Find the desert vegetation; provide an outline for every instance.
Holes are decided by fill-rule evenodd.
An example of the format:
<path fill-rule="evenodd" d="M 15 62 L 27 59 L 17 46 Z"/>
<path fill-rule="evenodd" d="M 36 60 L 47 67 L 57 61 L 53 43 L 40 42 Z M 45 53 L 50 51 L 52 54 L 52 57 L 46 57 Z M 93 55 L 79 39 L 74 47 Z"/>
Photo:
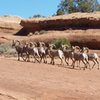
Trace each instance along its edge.
<path fill-rule="evenodd" d="M 3 43 L 1 44 L 0 45 L 0 55 L 9 56 L 7 57 L 12 56 L 14 56 L 15 58 L 16 54 L 16 50 L 13 48 L 12 47 L 10 43 Z"/>

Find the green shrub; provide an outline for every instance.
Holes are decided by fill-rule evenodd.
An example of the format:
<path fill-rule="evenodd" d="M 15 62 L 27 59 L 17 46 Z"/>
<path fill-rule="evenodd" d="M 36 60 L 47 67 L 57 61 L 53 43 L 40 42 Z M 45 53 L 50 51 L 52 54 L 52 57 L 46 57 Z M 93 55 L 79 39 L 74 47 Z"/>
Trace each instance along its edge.
<path fill-rule="evenodd" d="M 12 47 L 10 43 L 2 43 L 4 44 L 0 44 L 0 54 L 3 55 L 15 55 L 16 54 L 16 50 L 13 48 Z"/>
<path fill-rule="evenodd" d="M 8 50 L 9 46 L 8 45 L 4 43 L 5 44 L 1 44 L 0 47 L 0 54 L 4 53 Z"/>
<path fill-rule="evenodd" d="M 17 55 L 16 50 L 12 48 L 9 48 L 4 54 L 5 56 L 10 57 L 11 56 L 16 57 Z"/>
<path fill-rule="evenodd" d="M 61 45 L 68 45 L 70 49 L 71 46 L 70 41 L 68 39 L 64 38 L 59 38 L 61 39 L 57 39 L 51 42 L 54 44 L 55 44 L 56 48 L 56 49 L 61 48 Z"/>

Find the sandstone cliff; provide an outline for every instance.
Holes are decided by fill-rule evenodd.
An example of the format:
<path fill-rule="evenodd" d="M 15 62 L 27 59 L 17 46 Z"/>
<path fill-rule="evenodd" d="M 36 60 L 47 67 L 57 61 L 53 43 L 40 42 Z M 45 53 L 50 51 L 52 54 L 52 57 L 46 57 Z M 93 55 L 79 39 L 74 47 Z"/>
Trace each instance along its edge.
<path fill-rule="evenodd" d="M 10 34 L 14 34 L 19 31 L 22 27 L 20 24 L 20 22 L 22 18 L 14 16 L 1 16 L 0 19 L 0 34 L 4 34 L 5 33 Z"/>
<path fill-rule="evenodd" d="M 20 24 L 26 29 L 30 32 L 30 31 L 33 32 L 39 30 L 37 31 L 44 30 L 65 30 L 70 28 L 73 29 L 85 29 L 94 28 L 92 29 L 96 28 L 100 28 L 100 12 L 96 12 L 94 13 L 75 13 L 66 15 L 58 16 L 51 17 L 45 18 L 35 18 L 31 19 L 21 20 L 21 23 Z"/>
<path fill-rule="evenodd" d="M 27 19 L 21 20 L 21 23 L 20 23 L 23 27 L 24 33 L 20 33 L 26 35 L 30 32 L 32 32 L 44 30 L 51 31 L 51 33 L 55 31 L 56 35 L 53 35 L 55 36 L 51 38 L 55 38 L 56 38 L 58 34 L 58 32 L 56 32 L 57 31 L 59 31 L 61 37 L 63 37 L 67 38 L 71 41 L 72 45 L 88 46 L 89 48 L 96 49 L 100 49 L 100 12 L 96 12 L 92 13 L 76 13 L 64 15 L 51 17 L 45 18 L 37 18 Z M 47 39 L 45 38 L 47 40 L 49 41 L 51 39 L 50 37 L 48 38 L 47 36 Z M 67 35 L 63 35 L 64 32 Z M 44 39 L 42 36 L 41 38 L 43 38 L 42 40 Z"/>

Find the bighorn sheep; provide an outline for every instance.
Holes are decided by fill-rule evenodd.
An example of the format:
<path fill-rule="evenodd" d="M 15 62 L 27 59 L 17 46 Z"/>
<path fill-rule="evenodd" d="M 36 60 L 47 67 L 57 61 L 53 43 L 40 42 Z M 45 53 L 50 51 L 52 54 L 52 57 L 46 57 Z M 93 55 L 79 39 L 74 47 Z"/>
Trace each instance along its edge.
<path fill-rule="evenodd" d="M 93 69 L 97 62 L 98 68 L 99 71 L 99 60 L 98 62 L 99 55 L 98 57 L 97 53 L 89 53 L 89 48 L 87 47 L 83 47 L 83 50 L 86 51 L 86 52 L 88 56 L 89 61 L 92 61 L 94 63 L 92 67 Z"/>
<path fill-rule="evenodd" d="M 31 42 L 27 44 L 27 58 L 29 62 L 30 60 L 30 56 L 34 57 L 35 61 L 33 62 L 38 61 L 38 62 L 40 61 L 36 59 L 35 54 L 36 52 L 38 55 L 38 50 L 35 46 L 34 48 L 35 43 L 34 46 L 32 42 Z"/>
<path fill-rule="evenodd" d="M 88 60 L 88 57 L 86 53 L 82 52 L 79 51 L 81 51 L 80 48 L 81 47 L 75 46 L 77 47 L 73 47 L 74 51 L 72 55 L 73 59 L 73 64 L 72 62 L 73 69 L 75 66 L 75 62 L 78 61 L 79 61 L 79 65 L 81 60 L 85 66 L 84 69 L 84 71 L 86 67 L 87 69 L 87 63 L 90 67 Z M 75 52 L 75 50 L 78 50 L 78 52 Z"/>
<path fill-rule="evenodd" d="M 12 47 L 15 47 L 16 50 L 18 55 L 18 59 L 19 61 L 21 56 L 25 62 L 26 59 L 24 59 L 24 54 L 23 56 L 24 52 L 27 56 L 26 51 L 26 47 L 21 44 L 20 41 L 16 40 L 15 42 L 13 39 L 12 43 Z"/>
<path fill-rule="evenodd" d="M 47 56 L 46 58 L 47 54 L 46 51 L 47 49 L 44 42 L 39 42 L 40 47 L 39 48 L 40 59 L 40 63 L 41 62 L 43 58 L 44 63 L 47 63 Z"/>
<path fill-rule="evenodd" d="M 56 50 L 52 48 L 56 46 L 54 44 L 50 44 L 49 47 L 48 53 L 51 59 L 51 62 L 50 63 L 54 65 L 55 64 L 54 59 L 55 57 L 59 57 L 59 58 L 61 61 L 61 66 L 63 63 L 63 59 L 64 55 L 62 50 L 58 49 L 59 50 Z"/>
<path fill-rule="evenodd" d="M 72 59 L 72 55 L 73 49 L 71 47 L 70 49 L 68 45 L 61 45 L 62 50 L 64 54 L 66 64 L 69 65 L 69 59 L 73 60 Z M 68 63 L 67 61 L 68 59 Z"/>

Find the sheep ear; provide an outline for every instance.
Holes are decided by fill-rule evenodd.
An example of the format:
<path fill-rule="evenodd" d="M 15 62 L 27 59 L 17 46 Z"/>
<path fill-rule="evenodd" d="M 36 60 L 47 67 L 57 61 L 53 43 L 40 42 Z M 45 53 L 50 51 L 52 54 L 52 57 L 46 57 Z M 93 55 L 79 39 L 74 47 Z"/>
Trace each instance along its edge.
<path fill-rule="evenodd" d="M 17 39 L 16 42 L 19 42 Z"/>
<path fill-rule="evenodd" d="M 14 42 L 14 40 L 11 41 Z"/>
<path fill-rule="evenodd" d="M 15 43 L 15 40 L 12 40 L 12 43 Z"/>
<path fill-rule="evenodd" d="M 20 41 L 18 40 L 16 40 L 16 44 L 17 42 L 20 46 Z"/>

